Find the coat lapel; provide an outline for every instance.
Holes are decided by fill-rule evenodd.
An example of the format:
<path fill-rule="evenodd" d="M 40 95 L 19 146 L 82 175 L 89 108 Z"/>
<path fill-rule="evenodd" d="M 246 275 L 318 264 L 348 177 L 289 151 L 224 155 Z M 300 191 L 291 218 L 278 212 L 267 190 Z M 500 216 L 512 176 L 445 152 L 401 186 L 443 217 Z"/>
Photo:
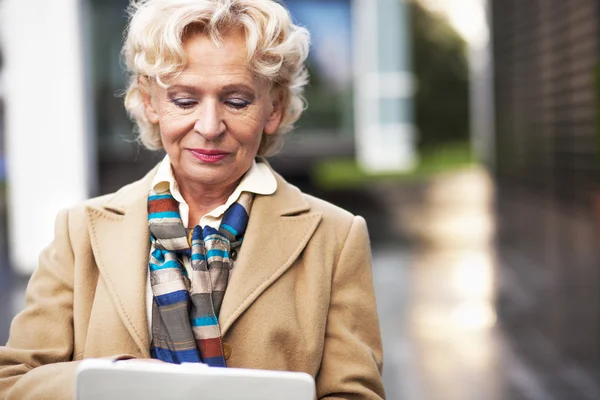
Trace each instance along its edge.
<path fill-rule="evenodd" d="M 233 271 L 221 309 L 219 320 L 223 337 L 230 327 L 257 298 L 291 266 L 301 253 L 316 229 L 321 219 L 321 213 L 310 213 L 310 206 L 300 191 L 276 175 L 278 186 L 276 193 L 270 196 L 257 196 L 254 201 L 245 238 Z"/>
<path fill-rule="evenodd" d="M 149 238 L 147 220 L 147 196 L 155 170 L 153 170 L 141 180 L 120 190 L 103 208 L 87 207 L 87 213 L 91 242 L 94 255 L 100 273 L 105 282 L 119 316 L 134 340 L 143 356 L 149 357 L 149 338 L 146 313 L 146 289 L 149 247 Z"/>
<path fill-rule="evenodd" d="M 143 355 L 149 357 L 150 338 L 147 329 L 146 304 L 146 292 L 149 245 L 147 218 L 147 194 L 157 169 L 153 169 L 141 180 L 120 190 L 102 207 L 88 207 L 87 212 L 92 248 L 100 273 L 105 282 L 120 317 Z M 321 213 L 310 213 L 310 205 L 300 191 L 276 175 L 278 186 L 276 193 L 270 196 L 257 196 L 253 204 L 246 234 L 221 308 L 219 320 L 223 335 L 253 302 L 291 266 L 304 249 L 320 222 Z"/>

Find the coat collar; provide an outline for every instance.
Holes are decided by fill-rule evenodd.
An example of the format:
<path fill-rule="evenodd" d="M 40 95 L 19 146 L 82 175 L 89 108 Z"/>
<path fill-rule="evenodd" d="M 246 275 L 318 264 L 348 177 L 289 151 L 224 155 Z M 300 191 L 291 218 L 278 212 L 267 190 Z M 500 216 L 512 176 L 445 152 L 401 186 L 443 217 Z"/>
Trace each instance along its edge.
<path fill-rule="evenodd" d="M 260 161 L 266 164 L 275 176 L 277 183 L 277 190 L 273 195 L 267 196 L 258 196 L 271 207 L 270 214 L 281 216 L 290 216 L 306 212 L 310 210 L 310 206 L 306 199 L 299 189 L 285 181 L 285 179 L 272 169 L 266 160 L 260 158 Z M 146 174 L 143 178 L 120 189 L 103 204 L 102 208 L 117 214 L 123 215 L 133 207 L 137 206 L 137 201 L 141 199 L 147 200 L 147 196 L 160 164 Z"/>
<path fill-rule="evenodd" d="M 147 327 L 145 288 L 147 280 L 149 241 L 147 222 L 147 196 L 156 171 L 156 167 L 140 180 L 124 187 L 100 206 L 87 206 L 87 215 L 92 247 L 98 267 L 120 316 L 143 356 L 149 357 L 149 338 Z M 223 336 L 250 305 L 293 264 L 305 247 L 320 222 L 321 214 L 311 212 L 309 203 L 301 192 L 275 173 L 278 187 L 274 194 L 269 196 L 257 195 L 253 204 L 243 246 L 240 250 L 221 309 L 219 320 Z"/>

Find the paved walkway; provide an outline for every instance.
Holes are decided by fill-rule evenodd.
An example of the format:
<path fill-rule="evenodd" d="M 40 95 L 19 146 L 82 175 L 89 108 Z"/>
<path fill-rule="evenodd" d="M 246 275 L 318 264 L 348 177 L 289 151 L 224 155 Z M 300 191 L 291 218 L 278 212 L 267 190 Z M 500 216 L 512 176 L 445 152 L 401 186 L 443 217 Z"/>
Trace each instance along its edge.
<path fill-rule="evenodd" d="M 497 323 L 492 296 L 494 275 L 493 262 L 485 252 L 415 250 L 411 251 L 395 248 L 377 250 L 374 255 L 375 278 L 385 351 L 384 379 L 389 399 L 424 400 L 488 400 L 551 399 L 540 385 L 535 374 L 513 352 Z"/>
<path fill-rule="evenodd" d="M 514 341 L 512 332 L 505 332 L 496 315 L 496 292 L 504 279 L 502 266 L 493 246 L 494 220 L 492 213 L 493 187 L 486 173 L 476 169 L 433 179 L 429 184 L 403 188 L 384 186 L 375 189 L 376 197 L 384 199 L 392 225 L 388 230 L 396 233 L 396 237 L 412 238 L 412 246 L 407 247 L 392 241 L 386 246 L 374 248 L 374 270 L 385 352 L 384 380 L 389 399 L 411 400 L 567 400 L 600 399 L 600 389 L 584 372 L 564 362 L 549 349 L 541 347 L 538 339 Z M 534 362 L 523 356 L 525 348 L 537 347 L 538 360 Z"/>

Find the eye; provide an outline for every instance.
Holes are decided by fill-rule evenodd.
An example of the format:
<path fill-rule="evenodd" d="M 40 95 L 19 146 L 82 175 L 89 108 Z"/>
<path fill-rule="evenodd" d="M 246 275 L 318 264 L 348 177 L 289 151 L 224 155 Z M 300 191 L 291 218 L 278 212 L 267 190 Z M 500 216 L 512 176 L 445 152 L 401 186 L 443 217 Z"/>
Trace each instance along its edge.
<path fill-rule="evenodd" d="M 179 108 L 186 110 L 189 109 L 193 108 L 197 103 L 197 101 L 192 99 L 183 98 L 181 99 L 175 99 L 171 100 L 172 103 Z"/>
<path fill-rule="evenodd" d="M 240 110 L 245 108 L 249 106 L 251 102 L 247 100 L 240 98 L 231 98 L 225 101 L 228 106 L 237 110 Z"/>

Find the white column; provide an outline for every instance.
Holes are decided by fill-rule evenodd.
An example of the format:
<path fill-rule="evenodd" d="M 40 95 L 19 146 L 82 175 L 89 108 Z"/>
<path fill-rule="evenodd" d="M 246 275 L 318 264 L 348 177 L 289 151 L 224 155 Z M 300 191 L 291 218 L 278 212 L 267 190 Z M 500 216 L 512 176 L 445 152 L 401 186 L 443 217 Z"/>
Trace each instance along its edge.
<path fill-rule="evenodd" d="M 469 48 L 471 104 L 470 110 L 471 114 L 471 128 L 474 153 L 479 160 L 492 170 L 495 170 L 495 154 L 496 150 L 495 141 L 495 115 L 493 54 L 491 28 L 491 8 L 489 0 L 479 0 L 477 9 L 481 23 L 480 34 L 473 34 L 469 41 Z"/>
<path fill-rule="evenodd" d="M 416 130 L 414 124 L 413 108 L 414 82 L 411 65 L 411 43 L 408 12 L 408 6 L 404 0 L 353 0 L 353 7 L 355 34 L 354 42 L 355 68 L 355 94 L 356 150 L 358 161 L 363 168 L 370 172 L 395 172 L 408 170 L 414 167 L 417 161 L 416 148 Z"/>
<path fill-rule="evenodd" d="M 90 149 L 92 134 L 86 116 L 91 103 L 86 92 L 81 22 L 81 6 L 79 0 L 3 0 L 0 4 L 0 29 L 5 59 L 4 84 L 6 104 L 6 146 L 7 160 L 9 245 L 12 264 L 16 271 L 23 274 L 29 273 L 37 266 L 39 252 L 52 241 L 55 216 L 59 210 L 79 202 L 88 196 L 90 184 L 89 176 L 94 164 Z"/>

